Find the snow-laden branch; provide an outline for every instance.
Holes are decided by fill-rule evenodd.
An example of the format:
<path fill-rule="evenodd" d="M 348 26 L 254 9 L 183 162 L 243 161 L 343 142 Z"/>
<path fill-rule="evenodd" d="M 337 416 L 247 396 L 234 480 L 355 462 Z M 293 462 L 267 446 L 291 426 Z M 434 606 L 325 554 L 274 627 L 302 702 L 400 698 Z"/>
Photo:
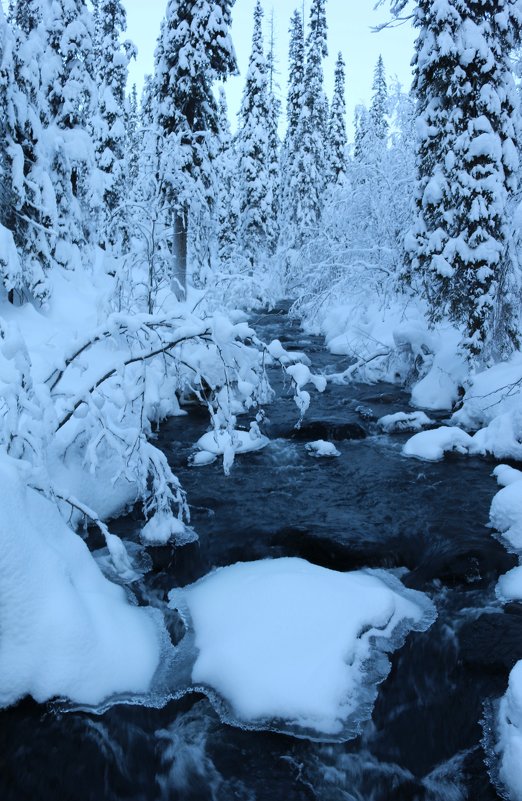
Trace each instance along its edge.
<path fill-rule="evenodd" d="M 130 365 L 149 360 L 161 354 L 167 353 L 183 343 L 197 339 L 202 340 L 206 338 L 210 341 L 211 330 L 203 322 L 199 327 L 194 325 L 193 329 L 183 330 L 173 340 L 165 342 L 159 346 L 122 360 L 118 359 L 116 364 L 107 370 L 90 384 L 88 388 L 77 395 L 62 416 L 57 424 L 56 431 L 60 430 L 71 418 L 79 407 L 85 402 L 86 398 L 90 395 L 104 383 Z"/>

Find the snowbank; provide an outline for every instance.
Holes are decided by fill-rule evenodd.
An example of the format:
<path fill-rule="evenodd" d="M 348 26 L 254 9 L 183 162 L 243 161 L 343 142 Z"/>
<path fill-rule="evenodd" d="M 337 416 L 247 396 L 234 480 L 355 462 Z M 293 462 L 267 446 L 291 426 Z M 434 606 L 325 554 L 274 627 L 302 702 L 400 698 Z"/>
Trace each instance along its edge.
<path fill-rule="evenodd" d="M 444 426 L 439 428 L 428 431 L 423 431 L 416 434 L 408 440 L 404 446 L 403 451 L 404 455 L 432 461 L 437 461 L 443 458 L 445 453 L 455 451 L 461 453 L 467 453 L 472 446 L 473 440 L 471 436 L 457 427 L 448 427 Z"/>
<path fill-rule="evenodd" d="M 522 409 L 500 415 L 492 420 L 488 426 L 479 430 L 472 436 L 458 426 L 442 426 L 436 429 L 421 432 L 412 437 L 405 445 L 403 451 L 406 455 L 431 460 L 439 460 L 448 452 L 455 451 L 472 455 L 493 456 L 500 459 L 507 458 L 522 460 Z"/>
<path fill-rule="evenodd" d="M 522 661 L 519 661 L 511 671 L 507 691 L 499 703 L 493 725 L 495 740 L 495 775 L 508 791 L 510 799 L 514 801 L 522 801 Z M 511 548 L 522 558 L 522 471 L 516 470 L 506 465 L 500 465 L 493 470 L 497 480 L 503 487 L 493 498 L 490 511 L 490 525 L 500 532 Z M 522 601 L 522 564 L 500 578 L 497 585 L 496 592 L 501 601 Z"/>
<path fill-rule="evenodd" d="M 376 693 L 375 686 L 388 672 L 389 664 L 383 653 L 396 647 L 409 629 L 426 630 L 434 619 L 433 606 L 421 593 L 405 589 L 398 580 L 383 572 L 340 573 L 310 564 L 298 558 L 283 558 L 249 563 L 240 563 L 217 570 L 190 586 L 169 593 L 170 606 L 181 611 L 190 632 L 193 626 L 198 651 L 192 671 L 194 689 L 203 688 L 213 699 L 228 721 L 250 728 L 271 729 L 329 739 L 348 739 L 356 734 L 361 721 L 369 717 Z"/>
<path fill-rule="evenodd" d="M 522 483 L 519 481 L 513 481 L 499 491 L 493 499 L 490 511 L 490 523 L 495 529 L 501 533 L 514 550 L 522 552 Z"/>
<path fill-rule="evenodd" d="M 459 398 L 459 389 L 467 375 L 467 366 L 458 349 L 462 334 L 451 324 L 439 325 L 436 332 L 429 326 L 426 306 L 421 300 L 403 296 L 387 297 L 385 306 L 371 292 L 346 303 L 338 303 L 312 310 L 297 305 L 297 312 L 303 316 L 303 324 L 306 329 L 325 336 L 327 346 L 332 353 L 351 357 L 354 361 L 344 372 L 330 378 L 340 381 L 360 381 L 370 383 L 381 381 L 413 385 L 411 402 L 415 407 L 433 410 L 450 410 Z"/>
<path fill-rule="evenodd" d="M 28 694 L 41 703 L 57 696 L 79 703 L 95 705 L 115 694 L 138 694 L 147 692 L 159 662 L 163 642 L 166 638 L 160 613 L 130 605 L 123 589 L 104 578 L 83 541 L 66 526 L 53 503 L 26 487 L 15 461 L 3 456 L 0 460 L 0 507 L 2 515 L 0 530 L 0 705 L 9 705 Z"/>
<path fill-rule="evenodd" d="M 452 422 L 466 429 L 478 432 L 474 435 L 474 452 L 490 454 L 500 459 L 509 458 L 522 460 L 522 353 L 515 353 L 509 361 L 497 364 L 473 376 L 467 383 L 466 390 L 461 409 L 453 414 Z"/>
<path fill-rule="evenodd" d="M 496 418 L 507 413 L 513 412 L 520 408 L 522 385 L 522 353 L 515 353 L 509 361 L 499 363 L 475 375 L 469 380 L 461 409 L 453 415 L 453 421 L 464 428 L 475 430 L 486 426 Z"/>
<path fill-rule="evenodd" d="M 500 702 L 497 718 L 497 748 L 499 755 L 498 777 L 509 791 L 509 798 L 513 801 L 521 801 L 522 795 L 522 661 L 519 661 L 512 670 L 509 679 L 508 690 Z"/>

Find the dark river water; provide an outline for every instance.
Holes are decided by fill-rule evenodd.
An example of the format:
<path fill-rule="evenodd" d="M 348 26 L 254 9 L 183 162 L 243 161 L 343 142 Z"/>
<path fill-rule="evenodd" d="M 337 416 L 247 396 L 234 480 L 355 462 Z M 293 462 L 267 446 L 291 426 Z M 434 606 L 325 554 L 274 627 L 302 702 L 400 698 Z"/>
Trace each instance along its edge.
<path fill-rule="evenodd" d="M 510 668 L 522 655 L 522 613 L 516 604 L 502 609 L 494 598 L 495 580 L 516 563 L 486 528 L 490 502 L 496 490 L 490 461 L 456 456 L 434 464 L 408 459 L 400 454 L 407 435 L 380 435 L 371 417 L 408 409 L 408 394 L 391 385 L 341 387 L 329 384 L 324 394 L 315 393 L 301 433 L 296 432 L 297 409 L 279 371 L 273 368 L 270 379 L 279 396 L 268 408 L 264 429 L 273 442 L 263 451 L 238 457 L 230 477 L 224 476 L 219 462 L 199 469 L 186 466 L 192 445 L 207 428 L 207 418 L 197 409 L 187 418 L 173 418 L 162 426 L 159 443 L 188 493 L 193 523 L 200 543 L 176 550 L 166 547 L 151 551 L 154 565 L 140 592 L 161 602 L 170 588 L 191 582 L 216 566 L 268 557 L 297 556 L 333 569 L 350 570 L 362 567 L 404 568 L 403 583 L 428 594 L 437 606 L 438 620 L 426 633 L 410 633 L 403 648 L 393 655 L 391 672 L 380 688 L 373 715 L 358 738 L 345 744 L 322 744 L 271 733 L 249 732 L 223 725 L 205 697 L 193 694 L 160 710 L 120 705 L 99 716 L 77 712 L 63 713 L 26 701 L 0 714 L 0 801 L 84 800 L 277 801 L 316 799 L 323 801 L 461 801 L 492 801 L 499 798 L 487 775 L 482 744 L 483 701 L 504 693 Z M 345 367 L 344 359 L 326 353 L 319 338 L 307 336 L 279 309 L 250 321 L 265 341 L 278 337 L 288 349 L 306 350 L 317 372 L 337 372 Z M 313 459 L 305 451 L 305 442 L 321 438 L 333 439 L 342 456 L 335 459 Z M 113 530 L 125 538 L 137 539 L 140 521 L 132 515 L 114 522 Z"/>

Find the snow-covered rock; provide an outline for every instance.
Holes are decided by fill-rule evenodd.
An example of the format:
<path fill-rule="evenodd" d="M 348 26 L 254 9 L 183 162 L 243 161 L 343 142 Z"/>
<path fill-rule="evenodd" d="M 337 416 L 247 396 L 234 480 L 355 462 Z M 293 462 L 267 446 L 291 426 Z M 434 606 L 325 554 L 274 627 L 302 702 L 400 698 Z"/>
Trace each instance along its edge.
<path fill-rule="evenodd" d="M 503 487 L 522 480 L 522 471 L 515 469 L 508 465 L 502 464 L 496 467 L 493 471 L 493 474 L 496 478 L 499 485 Z"/>
<path fill-rule="evenodd" d="M 416 432 L 420 431 L 426 426 L 430 425 L 434 422 L 421 410 L 416 412 L 399 412 L 381 417 L 377 422 L 378 426 L 386 433 Z"/>
<path fill-rule="evenodd" d="M 341 455 L 333 443 L 321 439 L 316 441 L 307 443 L 305 447 L 307 451 L 311 456 L 318 457 L 337 457 Z"/>
<path fill-rule="evenodd" d="M 501 533 L 503 536 L 515 550 L 522 552 L 522 485 L 519 481 L 515 481 L 502 488 L 494 497 L 490 509 L 490 523 L 493 528 Z"/>
<path fill-rule="evenodd" d="M 414 457 L 431 461 L 437 461 L 443 458 L 445 453 L 455 451 L 459 453 L 468 453 L 473 444 L 473 438 L 463 430 L 457 427 L 448 427 L 444 426 L 439 428 L 427 431 L 423 431 L 410 438 L 404 445 L 403 452 L 406 456 Z"/>
<path fill-rule="evenodd" d="M 251 728 L 265 728 L 326 738 L 345 739 L 355 736 L 361 721 L 369 716 L 376 693 L 376 686 L 389 671 L 389 663 L 384 653 L 398 646 L 406 632 L 412 629 L 425 630 L 436 616 L 430 601 L 421 593 L 405 589 L 397 579 L 383 571 L 342 573 L 316 566 L 296 557 L 234 564 L 218 569 L 190 586 L 172 590 L 169 596 L 170 606 L 180 611 L 189 630 L 195 632 L 196 656 L 192 671 L 193 688 L 205 689 L 227 721 Z"/>
<path fill-rule="evenodd" d="M 150 518 L 141 530 L 140 535 L 142 542 L 148 545 L 163 545 L 170 541 L 174 542 L 178 546 L 185 545 L 198 539 L 197 535 L 194 530 L 179 519 L 170 514 L 163 512 L 158 512 Z"/>
<path fill-rule="evenodd" d="M 231 432 L 227 430 L 221 430 L 217 431 L 213 430 L 206 433 L 196 442 L 196 447 L 202 451 L 212 454 L 215 456 L 223 455 L 228 448 L 232 449 L 234 453 L 241 454 L 256 451 L 264 448 L 269 443 L 269 439 L 265 436 L 256 434 L 252 435 L 251 431 L 235 430 Z"/>

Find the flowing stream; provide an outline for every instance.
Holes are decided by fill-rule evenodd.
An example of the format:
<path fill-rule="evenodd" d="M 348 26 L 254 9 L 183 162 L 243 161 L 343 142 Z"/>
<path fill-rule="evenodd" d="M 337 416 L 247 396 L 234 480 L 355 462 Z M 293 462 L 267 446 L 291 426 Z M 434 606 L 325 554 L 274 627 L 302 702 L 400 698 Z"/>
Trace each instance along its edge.
<path fill-rule="evenodd" d="M 408 435 L 379 435 L 374 420 L 387 413 L 408 410 L 408 394 L 391 385 L 341 387 L 329 384 L 324 394 L 313 393 L 311 408 L 299 433 L 293 428 L 299 414 L 279 369 L 270 370 L 277 398 L 266 410 L 264 429 L 272 441 L 264 451 L 237 457 L 230 477 L 224 477 L 220 463 L 193 469 L 186 465 L 193 444 L 206 429 L 208 421 L 202 410 L 193 409 L 188 417 L 172 418 L 162 426 L 159 442 L 188 493 L 193 524 L 200 537 L 199 543 L 176 550 L 167 547 L 151 550 L 153 565 L 140 592 L 162 603 L 169 589 L 194 581 L 215 566 L 269 557 L 298 556 L 332 569 L 350 570 L 362 567 L 405 568 L 402 579 L 407 586 L 426 592 L 438 607 L 438 621 L 425 633 L 410 633 L 403 648 L 393 655 L 391 672 L 380 688 L 373 716 L 358 738 L 345 744 L 322 744 L 271 733 L 249 732 L 223 725 L 205 697 L 192 695 L 158 710 L 135 706 L 117 706 L 100 716 L 77 712 L 60 713 L 27 700 L 0 714 L 0 801 L 148 801 L 164 799 L 186 801 L 287 801 L 314 799 L 325 801 L 460 801 L 492 801 L 499 798 L 488 777 L 482 743 L 483 701 L 505 691 L 509 670 L 522 655 L 522 613 L 516 604 L 502 609 L 493 595 L 497 577 L 517 564 L 486 528 L 489 506 L 496 489 L 488 460 L 457 456 L 432 464 L 405 458 L 400 451 Z M 325 352 L 321 339 L 303 334 L 282 307 L 250 321 L 265 342 L 277 337 L 290 350 L 305 350 L 316 372 L 338 372 L 346 366 L 345 360 Z M 321 438 L 334 440 L 341 457 L 318 460 L 307 455 L 304 443 Z M 113 531 L 136 541 L 141 521 L 131 515 L 114 522 Z"/>

